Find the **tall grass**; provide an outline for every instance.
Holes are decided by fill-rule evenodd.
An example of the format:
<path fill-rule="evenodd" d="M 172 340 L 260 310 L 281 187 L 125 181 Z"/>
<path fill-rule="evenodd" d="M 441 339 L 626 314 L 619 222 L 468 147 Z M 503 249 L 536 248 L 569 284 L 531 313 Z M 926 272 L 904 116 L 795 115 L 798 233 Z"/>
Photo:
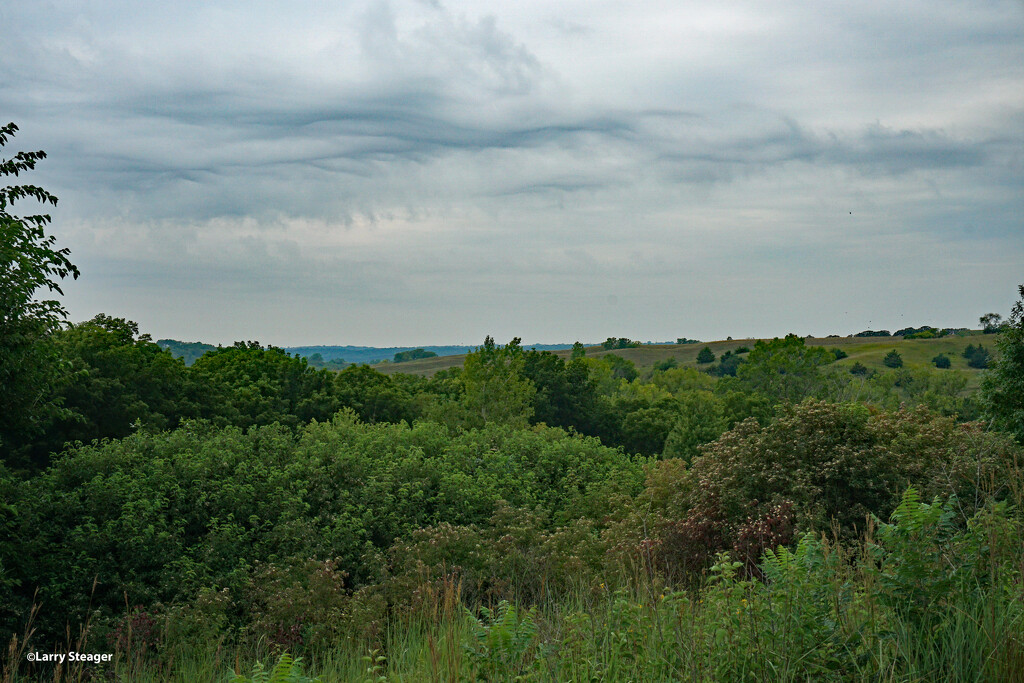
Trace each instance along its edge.
<path fill-rule="evenodd" d="M 578 588 L 565 595 L 530 606 L 507 603 L 464 607 L 458 583 L 444 582 L 416 612 L 393 616 L 376 642 L 345 641 L 301 652 L 306 673 L 265 642 L 218 643 L 207 649 L 139 653 L 116 648 L 114 662 L 105 668 L 40 666 L 17 673 L 9 660 L 4 669 L 4 683 L 33 680 L 88 681 L 97 676 L 122 681 L 267 681 L 275 666 L 289 674 L 283 681 L 392 681 L 520 680 L 525 681 L 934 681 L 1024 681 L 1024 590 L 1021 583 L 1024 555 L 1017 521 L 998 509 L 966 530 L 942 536 L 942 510 L 905 497 L 902 520 L 875 532 L 856 553 L 820 537 L 806 536 L 795 547 L 765 554 L 762 579 L 745 578 L 742 565 L 722 553 L 699 587 L 675 591 L 658 579 L 641 578 L 614 589 L 603 584 Z M 9 657 L 20 659 L 31 645 L 31 628 L 10 643 Z M 73 646 L 84 652 L 93 646 L 87 625 Z"/>

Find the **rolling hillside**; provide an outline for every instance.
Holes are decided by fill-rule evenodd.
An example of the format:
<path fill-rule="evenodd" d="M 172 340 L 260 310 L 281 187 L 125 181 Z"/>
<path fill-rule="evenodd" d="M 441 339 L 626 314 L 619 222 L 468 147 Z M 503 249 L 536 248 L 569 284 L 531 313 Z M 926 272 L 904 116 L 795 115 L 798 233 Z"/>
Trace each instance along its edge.
<path fill-rule="evenodd" d="M 900 353 L 906 366 L 931 366 L 931 359 L 940 353 L 946 354 L 951 360 L 952 369 L 968 371 L 973 375 L 979 375 L 981 371 L 968 367 L 962 353 L 969 344 L 982 344 L 993 352 L 998 335 L 984 335 L 979 332 L 963 336 L 952 336 L 935 339 L 905 339 L 901 337 L 843 337 L 809 338 L 805 341 L 809 345 L 843 349 L 849 356 L 838 363 L 849 367 L 858 362 L 873 370 L 884 370 L 883 359 L 888 352 L 894 349 Z M 587 347 L 587 357 L 600 357 L 607 354 L 615 354 L 632 361 L 640 368 L 673 358 L 682 366 L 697 367 L 696 356 L 704 346 L 710 347 L 717 357 L 725 352 L 745 346 L 752 349 L 757 339 L 740 339 L 710 342 L 706 344 L 683 344 L 644 345 L 634 348 L 606 350 L 599 346 Z M 385 374 L 400 373 L 417 374 L 430 376 L 441 370 L 463 365 L 465 354 L 412 361 L 400 364 L 386 363 L 373 366 Z M 568 358 L 572 350 L 567 349 L 553 352 L 564 358 Z"/>

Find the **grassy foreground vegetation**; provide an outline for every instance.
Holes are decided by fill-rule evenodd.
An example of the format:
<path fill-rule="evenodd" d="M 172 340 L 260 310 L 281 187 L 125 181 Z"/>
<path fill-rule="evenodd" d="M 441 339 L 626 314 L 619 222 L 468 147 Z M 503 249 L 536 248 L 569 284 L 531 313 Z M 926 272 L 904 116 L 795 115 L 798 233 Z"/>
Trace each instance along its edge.
<path fill-rule="evenodd" d="M 569 360 L 487 340 L 459 370 L 430 377 L 386 376 L 364 366 L 330 374 L 274 349 L 246 343 L 207 354 L 188 369 L 123 321 L 106 317 L 53 333 L 52 342 L 91 371 L 65 379 L 66 405 L 81 405 L 75 428 L 101 431 L 113 405 L 142 413 L 126 434 L 65 445 L 36 467 L 0 470 L 2 517 L 0 618 L 8 644 L 0 681 L 46 680 L 354 680 L 1017 680 L 1024 669 L 1024 479 L 1019 397 L 1008 394 L 1019 380 L 1024 321 L 999 337 L 1000 356 L 980 395 L 959 372 L 922 366 L 853 375 L 835 352 L 792 336 L 716 355 L 705 372 L 668 363 L 642 368 L 613 353 L 594 358 L 577 348 Z M 29 661 L 28 655 L 71 652 L 110 653 L 110 662 Z M 103 391 L 105 411 L 70 398 Z"/>
<path fill-rule="evenodd" d="M 640 458 L 556 428 L 495 425 L 457 431 L 436 423 L 366 425 L 349 412 L 293 430 L 279 425 L 243 429 L 196 423 L 70 450 L 35 478 L 4 481 L 11 540 L 2 559 L 13 588 L 3 607 L 11 628 L 7 680 L 85 680 L 103 670 L 128 680 L 258 680 L 258 666 L 288 668 L 291 656 L 323 680 L 777 680 L 930 680 L 1010 680 L 1024 665 L 1020 447 L 1011 438 L 919 409 L 890 413 L 811 399 L 786 406 L 764 427 L 751 418 L 708 445 L 691 462 Z M 25 652 L 55 650 L 113 652 L 114 662 L 100 666 L 25 665 Z"/>
<path fill-rule="evenodd" d="M 276 348 L 249 341 L 211 350 L 187 366 L 124 319 L 105 316 L 66 326 L 59 303 L 33 297 L 77 270 L 44 232 L 48 216 L 15 217 L 6 211 L 13 198 L 57 201 L 37 187 L 17 186 L 0 190 L 0 293 L 0 637 L 0 681 L 672 681 L 1024 681 L 1024 289 L 1005 326 L 994 313 L 983 317 L 987 335 L 960 338 L 920 327 L 899 340 L 876 333 L 848 340 L 776 339 L 679 344 L 674 355 L 618 337 L 589 352 L 580 345 L 561 355 L 486 341 L 457 366 L 431 373 L 383 373 L 362 365 L 332 373 Z M 43 153 L 20 155 L 0 166 L 3 175 L 29 171 Z M 0 127 L 0 145 L 18 129 Z"/>

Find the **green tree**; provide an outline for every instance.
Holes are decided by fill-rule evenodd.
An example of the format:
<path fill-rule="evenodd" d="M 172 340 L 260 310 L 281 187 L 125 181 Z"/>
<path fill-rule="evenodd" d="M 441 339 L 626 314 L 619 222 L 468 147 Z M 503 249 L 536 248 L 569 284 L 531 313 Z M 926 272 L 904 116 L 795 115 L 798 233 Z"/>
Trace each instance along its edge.
<path fill-rule="evenodd" d="M 504 347 L 496 346 L 492 337 L 487 336 L 483 345 L 467 355 L 464 364 L 462 378 L 465 388 L 462 404 L 466 411 L 469 426 L 481 426 L 492 423 L 525 426 L 533 414 L 533 405 L 536 389 L 531 381 L 523 375 L 525 360 L 520 338 L 515 338 Z"/>
<path fill-rule="evenodd" d="M 999 354 L 992 368 L 983 380 L 982 393 L 985 413 L 995 427 L 1014 434 L 1018 441 L 1024 444 L 1024 285 L 1019 285 L 1020 298 L 1014 305 L 1009 319 L 996 343 Z"/>
<path fill-rule="evenodd" d="M 334 376 L 334 389 L 341 406 L 353 409 L 362 421 L 369 423 L 412 421 L 418 416 L 411 393 L 400 385 L 396 377 L 386 375 L 366 365 L 351 365 Z"/>
<path fill-rule="evenodd" d="M 758 341 L 747 358 L 747 362 L 739 366 L 737 372 L 737 385 L 745 390 L 759 392 L 778 402 L 785 401 L 798 402 L 814 394 L 821 384 L 821 368 L 835 361 L 834 355 L 823 347 L 806 347 L 804 339 L 790 333 L 783 339 L 776 338 L 769 342 Z"/>
<path fill-rule="evenodd" d="M 987 369 L 992 358 L 989 352 L 983 345 L 979 344 L 976 346 L 972 345 L 968 345 L 962 355 L 967 361 L 968 366 L 977 369 Z"/>
<path fill-rule="evenodd" d="M 933 364 L 940 369 L 949 369 L 951 366 L 951 362 L 949 358 L 944 354 L 940 353 L 932 359 Z"/>
<path fill-rule="evenodd" d="M 708 391 L 693 391 L 679 396 L 681 412 L 666 440 L 662 454 L 663 458 L 680 458 L 689 463 L 700 454 L 699 447 L 718 438 L 729 427 L 722 400 Z"/>
<path fill-rule="evenodd" d="M 56 238 L 45 231 L 52 218 L 47 214 L 18 216 L 11 213 L 13 203 L 22 199 L 33 199 L 43 204 L 56 205 L 58 199 L 42 188 L 29 184 L 20 184 L 0 188 L 0 458 L 10 461 L 18 447 L 41 432 L 46 421 L 58 411 L 53 392 L 62 373 L 61 364 L 48 339 L 66 317 L 66 312 L 57 300 L 35 298 L 39 290 L 63 294 L 59 282 L 69 276 L 77 278 L 80 272 L 68 259 L 69 249 L 54 249 Z M 37 162 L 45 158 L 45 152 L 17 152 L 12 158 L 0 160 L 0 176 L 16 176 L 34 169 Z M 14 123 L 0 127 L 0 148 L 19 130 Z"/>
<path fill-rule="evenodd" d="M 584 346 L 581 342 L 577 341 L 573 343 L 570 359 L 575 360 L 585 357 L 586 351 Z"/>
<path fill-rule="evenodd" d="M 746 362 L 743 358 L 731 351 L 727 351 L 721 356 L 718 364 L 708 369 L 711 374 L 720 377 L 724 377 L 728 376 L 733 377 L 737 376 L 739 366 Z"/>
<path fill-rule="evenodd" d="M 996 313 L 987 313 L 979 317 L 979 322 L 985 334 L 990 334 L 999 332 L 1002 325 L 1002 316 Z"/>
<path fill-rule="evenodd" d="M 320 421 L 328 420 L 341 406 L 330 371 L 310 368 L 304 358 L 293 356 L 279 348 L 271 346 L 264 348 L 258 342 L 236 342 L 233 346 L 216 348 L 197 359 L 191 370 L 195 377 L 207 385 L 215 398 L 217 408 L 214 416 L 218 421 L 243 427 L 272 424 L 276 422 L 292 427 L 316 419 Z"/>
<path fill-rule="evenodd" d="M 628 338 L 621 338 L 609 337 L 602 343 L 602 347 L 608 350 L 631 348 L 636 348 L 643 345 L 638 341 L 635 341 Z"/>
<path fill-rule="evenodd" d="M 708 364 L 714 362 L 716 357 L 712 351 L 709 346 L 705 346 L 698 354 L 696 358 L 698 364 Z"/>
<path fill-rule="evenodd" d="M 664 451 L 667 438 L 680 417 L 681 407 L 679 402 L 673 398 L 667 397 L 652 400 L 637 396 L 621 396 L 610 403 L 604 418 L 602 439 L 608 446 L 622 446 L 627 454 L 639 453 L 646 456 L 657 456 Z"/>
<path fill-rule="evenodd" d="M 431 351 L 427 351 L 421 348 L 416 348 L 418 349 L 409 350 L 396 353 L 393 359 L 395 363 L 399 363 L 428 358 L 436 357 L 438 353 Z"/>
<path fill-rule="evenodd" d="M 533 404 L 533 422 L 574 429 L 585 434 L 594 434 L 596 429 L 598 402 L 595 382 L 591 380 L 587 365 L 580 356 L 568 362 L 548 351 L 531 350 L 524 353 L 523 376 L 530 380 L 536 388 Z"/>
<path fill-rule="evenodd" d="M 888 367 L 893 368 L 899 368 L 903 366 L 902 356 L 894 349 L 889 352 L 883 359 L 883 364 Z"/>
<path fill-rule="evenodd" d="M 182 419 L 199 417 L 212 405 L 202 385 L 194 381 L 182 360 L 153 342 L 148 334 L 140 334 L 135 322 L 99 314 L 90 321 L 71 326 L 53 334 L 53 344 L 70 371 L 56 393 L 64 411 L 47 424 L 45 434 L 33 445 L 33 459 L 40 464 L 45 463 L 47 453 L 61 449 L 66 442 L 123 437 L 128 435 L 136 422 L 153 431 L 176 427 Z"/>

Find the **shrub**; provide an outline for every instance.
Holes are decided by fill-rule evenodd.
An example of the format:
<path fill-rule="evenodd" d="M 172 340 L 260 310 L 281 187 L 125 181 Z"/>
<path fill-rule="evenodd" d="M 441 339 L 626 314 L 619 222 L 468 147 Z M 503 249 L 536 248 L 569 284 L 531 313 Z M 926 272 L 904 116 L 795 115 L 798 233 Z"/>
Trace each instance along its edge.
<path fill-rule="evenodd" d="M 5 574 L 10 574 L 15 602 L 0 605 L 8 613 L 28 612 L 34 588 L 52 609 L 39 631 L 49 637 L 88 614 L 92 579 L 99 577 L 91 607 L 106 618 L 123 613 L 125 597 L 146 609 L 158 602 L 191 601 L 206 587 L 229 587 L 239 600 L 236 613 L 258 610 L 267 615 L 262 633 L 270 636 L 297 623 L 299 607 L 309 621 L 318 611 L 334 615 L 327 602 L 303 603 L 328 593 L 332 581 L 348 590 L 378 582 L 383 555 L 397 538 L 409 538 L 414 530 L 445 522 L 458 526 L 487 525 L 503 500 L 512 507 L 538 510 L 546 530 L 586 517 L 599 521 L 610 513 L 618 495 L 634 496 L 642 487 L 643 464 L 595 440 L 544 427 L 522 430 L 495 426 L 454 435 L 438 424 L 362 425 L 348 411 L 328 423 L 313 423 L 294 432 L 278 425 L 241 432 L 238 428 L 214 429 L 193 423 L 163 434 L 136 433 L 126 439 L 70 450 L 48 471 L 19 485 L 9 482 L 17 516 L 10 524 L 0 517 L 19 549 L 17 555 L 0 546 Z M 306 641 L 312 634 L 305 626 L 296 635 Z"/>
<path fill-rule="evenodd" d="M 663 372 L 674 368 L 678 367 L 678 361 L 673 357 L 664 360 L 656 363 L 653 366 L 655 371 Z"/>
<path fill-rule="evenodd" d="M 696 358 L 698 364 L 708 364 L 714 362 L 715 358 L 715 355 L 709 347 L 705 346 L 698 354 Z"/>
<path fill-rule="evenodd" d="M 466 610 L 466 617 L 469 628 L 469 643 L 466 647 L 472 669 L 477 675 L 478 680 L 523 680 L 523 674 L 529 673 L 529 669 L 539 663 L 532 651 L 539 645 L 538 628 L 534 621 L 535 610 L 520 612 L 506 601 L 501 601 L 493 611 L 485 607 L 480 608 L 481 618 Z"/>
<path fill-rule="evenodd" d="M 923 495 L 959 495 L 966 515 L 979 501 L 974 494 L 992 482 L 1008 487 L 1011 459 L 1020 453 L 1005 436 L 984 432 L 979 425 L 961 425 L 923 409 L 873 414 L 865 407 L 854 404 L 832 404 L 812 400 L 780 408 L 780 414 L 765 428 L 748 419 L 703 448 L 688 469 L 661 462 L 649 478 L 644 498 L 649 500 L 671 520 L 684 520 L 695 510 L 714 510 L 726 521 L 722 526 L 724 549 L 731 547 L 742 527 L 772 516 L 776 506 L 791 503 L 796 530 L 829 530 L 834 520 L 845 539 L 855 539 L 869 512 L 886 517 L 899 503 L 899 492 L 908 484 L 916 485 Z M 991 490 L 993 496 L 1008 495 L 1004 489 Z"/>
<path fill-rule="evenodd" d="M 840 360 L 848 357 L 848 353 L 842 349 L 837 347 L 833 349 L 833 353 L 836 360 Z"/>
<path fill-rule="evenodd" d="M 883 362 L 884 365 L 891 368 L 899 368 L 903 366 L 903 361 L 901 355 L 896 350 L 892 350 L 884 357 Z"/>
<path fill-rule="evenodd" d="M 944 354 L 941 353 L 932 359 L 932 363 L 939 369 L 949 369 L 951 366 L 951 362 L 949 358 Z"/>
<path fill-rule="evenodd" d="M 868 374 L 868 368 L 858 361 L 856 361 L 850 368 L 849 372 L 853 375 L 863 376 Z"/>
<path fill-rule="evenodd" d="M 257 662 L 252 669 L 251 676 L 247 676 L 241 673 L 236 673 L 229 679 L 229 683 L 321 683 L 319 678 L 313 679 L 304 675 L 302 658 L 292 658 L 288 653 L 283 653 L 269 672 L 261 662 Z"/>
<path fill-rule="evenodd" d="M 737 376 L 739 367 L 745 362 L 744 359 L 730 351 L 726 351 L 720 358 L 719 364 L 709 367 L 707 371 L 711 374 L 718 377 L 724 377 L 728 376 L 733 377 Z"/>
<path fill-rule="evenodd" d="M 962 355 L 966 359 L 969 367 L 977 369 L 984 369 L 988 368 L 991 358 L 990 353 L 983 345 L 979 344 L 976 346 L 972 345 L 968 345 L 965 349 Z"/>

